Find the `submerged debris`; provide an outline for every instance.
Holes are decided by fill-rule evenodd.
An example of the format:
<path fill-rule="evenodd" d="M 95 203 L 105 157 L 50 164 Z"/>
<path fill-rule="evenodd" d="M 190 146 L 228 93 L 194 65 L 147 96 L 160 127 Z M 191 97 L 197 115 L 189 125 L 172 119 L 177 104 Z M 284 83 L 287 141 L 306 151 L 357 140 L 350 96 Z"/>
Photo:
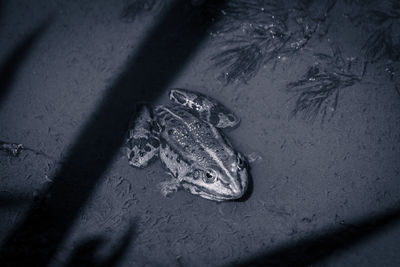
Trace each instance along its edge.
<path fill-rule="evenodd" d="M 19 156 L 21 151 L 29 151 L 34 153 L 37 155 L 39 155 L 52 160 L 54 161 L 56 160 L 52 157 L 43 152 L 44 151 L 37 150 L 27 147 L 20 143 L 15 143 L 5 142 L 0 140 L 0 150 L 5 152 L 14 157 L 15 157 Z"/>
<path fill-rule="evenodd" d="M 246 157 L 249 163 L 253 163 L 261 161 L 263 158 L 261 154 L 257 152 L 252 152 L 248 154 L 247 153 Z"/>
<path fill-rule="evenodd" d="M 9 143 L 1 141 L 0 142 L 0 150 L 4 151 L 10 155 L 14 157 L 18 156 L 21 150 L 25 148 L 23 146 L 22 144 L 14 143 Z"/>
<path fill-rule="evenodd" d="M 292 116 L 296 116 L 300 113 L 302 113 L 304 119 L 314 120 L 320 113 L 322 123 L 326 119 L 331 119 L 338 106 L 339 96 L 340 90 L 353 85 L 361 80 L 359 76 L 350 72 L 352 60 L 348 60 L 347 64 L 342 55 L 341 51 L 338 46 L 332 45 L 332 55 L 318 53 L 314 55 L 318 60 L 324 61 L 323 68 L 317 64 L 309 68 L 300 80 L 294 82 L 290 82 L 287 87 L 289 92 L 293 92 L 299 95 L 296 101 L 295 106 L 291 113 Z"/>
<path fill-rule="evenodd" d="M 396 91 L 400 98 L 400 84 L 396 84 L 394 88 L 395 88 Z"/>

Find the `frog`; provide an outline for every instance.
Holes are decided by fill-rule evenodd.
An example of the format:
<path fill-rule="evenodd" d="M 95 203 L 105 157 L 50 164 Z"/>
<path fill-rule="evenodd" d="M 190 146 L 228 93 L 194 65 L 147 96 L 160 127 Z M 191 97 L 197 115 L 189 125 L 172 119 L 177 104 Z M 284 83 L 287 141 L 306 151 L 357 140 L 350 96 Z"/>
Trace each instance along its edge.
<path fill-rule="evenodd" d="M 168 93 L 171 103 L 164 105 L 159 105 L 153 108 L 146 104 L 140 105 L 128 129 L 125 144 L 126 155 L 130 166 L 137 168 L 145 168 L 155 159 L 159 158 L 167 173 L 172 178 L 160 183 L 161 191 L 165 197 L 181 189 L 185 189 L 190 193 L 206 199 L 219 202 L 239 199 L 243 197 L 248 187 L 249 173 L 249 165 L 244 155 L 237 151 L 221 129 L 237 127 L 241 120 L 220 102 L 202 93 L 180 88 L 173 88 Z"/>

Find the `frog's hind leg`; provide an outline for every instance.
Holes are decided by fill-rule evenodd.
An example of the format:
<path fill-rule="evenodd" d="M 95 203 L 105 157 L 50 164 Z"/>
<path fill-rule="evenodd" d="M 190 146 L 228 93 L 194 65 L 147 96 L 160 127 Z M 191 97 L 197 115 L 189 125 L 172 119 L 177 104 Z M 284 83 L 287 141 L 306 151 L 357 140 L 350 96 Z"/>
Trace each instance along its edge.
<path fill-rule="evenodd" d="M 184 106 L 192 110 L 192 112 L 197 113 L 200 118 L 210 123 L 216 127 L 220 128 L 233 127 L 239 124 L 240 120 L 235 114 L 230 111 L 223 105 L 214 99 L 200 93 L 189 91 L 185 89 L 180 89 L 176 88 L 171 90 L 169 94 L 169 98 L 176 103 Z"/>
<path fill-rule="evenodd" d="M 136 118 L 131 123 L 128 131 L 128 135 L 126 141 L 125 148 L 130 165 L 135 167 L 142 168 L 146 167 L 151 160 L 156 157 L 159 151 L 159 127 L 153 119 L 150 110 L 146 106 L 142 105 L 138 108 L 136 115 L 135 113 Z"/>

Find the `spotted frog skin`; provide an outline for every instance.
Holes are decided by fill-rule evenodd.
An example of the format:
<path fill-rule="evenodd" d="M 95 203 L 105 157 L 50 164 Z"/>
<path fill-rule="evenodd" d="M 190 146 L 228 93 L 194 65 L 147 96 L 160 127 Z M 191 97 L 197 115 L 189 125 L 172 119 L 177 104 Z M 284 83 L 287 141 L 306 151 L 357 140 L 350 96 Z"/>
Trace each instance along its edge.
<path fill-rule="evenodd" d="M 202 94 L 182 89 L 172 89 L 169 94 L 169 98 L 173 103 L 165 106 L 161 105 L 152 110 L 145 106 L 141 108 L 128 132 L 128 137 L 126 141 L 126 148 L 129 164 L 134 167 L 143 168 L 147 166 L 150 161 L 158 156 L 170 175 L 172 179 L 161 184 L 161 192 L 165 195 L 183 188 L 193 194 L 210 200 L 219 201 L 231 200 L 241 198 L 247 189 L 248 181 L 248 164 L 245 158 L 237 152 L 219 129 L 238 125 L 239 119 L 221 104 L 215 100 Z"/>

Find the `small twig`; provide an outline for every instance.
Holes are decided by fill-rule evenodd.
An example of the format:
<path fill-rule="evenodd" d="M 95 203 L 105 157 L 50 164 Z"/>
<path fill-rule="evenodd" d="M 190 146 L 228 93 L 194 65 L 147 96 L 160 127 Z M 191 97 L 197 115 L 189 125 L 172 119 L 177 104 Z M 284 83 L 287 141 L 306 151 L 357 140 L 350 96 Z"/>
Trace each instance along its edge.
<path fill-rule="evenodd" d="M 400 85 L 396 84 L 394 87 L 400 98 Z"/>

